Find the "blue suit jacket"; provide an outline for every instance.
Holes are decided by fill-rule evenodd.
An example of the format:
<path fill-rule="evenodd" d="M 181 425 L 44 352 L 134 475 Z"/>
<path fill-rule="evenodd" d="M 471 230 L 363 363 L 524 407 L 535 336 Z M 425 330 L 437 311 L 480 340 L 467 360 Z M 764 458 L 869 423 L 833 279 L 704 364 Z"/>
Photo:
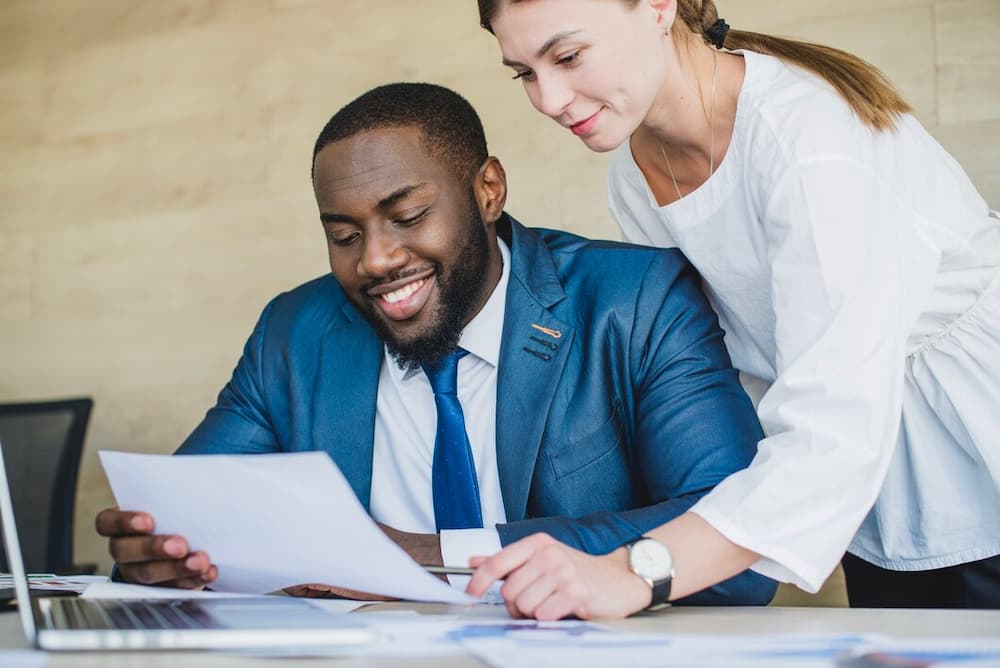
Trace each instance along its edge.
<path fill-rule="evenodd" d="M 525 228 L 505 214 L 497 228 L 511 249 L 511 264 L 498 374 L 496 442 L 499 476 L 508 522 L 496 528 L 504 545 L 535 532 L 545 532 L 567 544 L 594 554 L 607 553 L 682 513 L 721 480 L 750 462 L 762 433 L 752 406 L 732 370 L 717 319 L 700 289 L 700 278 L 680 252 L 584 239 L 564 232 Z M 367 509 L 370 497 L 376 395 L 384 344 L 346 298 L 332 275 L 326 275 L 276 297 L 265 309 L 227 386 L 204 420 L 181 446 L 178 453 L 253 453 L 323 449 L 334 459 Z M 775 583 L 750 571 L 688 599 L 692 603 L 763 604 L 773 598 Z M 556 339 L 532 325 L 561 333 Z"/>

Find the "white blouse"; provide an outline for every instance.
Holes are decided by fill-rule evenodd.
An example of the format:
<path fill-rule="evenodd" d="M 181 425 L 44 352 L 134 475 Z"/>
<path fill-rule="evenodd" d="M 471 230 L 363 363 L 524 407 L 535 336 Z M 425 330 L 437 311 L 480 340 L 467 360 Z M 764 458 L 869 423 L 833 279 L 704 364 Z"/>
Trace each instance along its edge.
<path fill-rule="evenodd" d="M 866 561 L 894 570 L 926 570 L 1000 555 L 1000 216 L 991 211 L 956 161 L 910 116 L 903 116 L 895 132 L 873 133 L 823 80 L 772 57 L 745 51 L 746 72 L 730 148 L 715 174 L 696 191 L 667 206 L 658 207 L 626 143 L 614 155 L 609 175 L 609 206 L 627 241 L 680 248 L 703 275 L 706 293 L 719 315 L 734 366 L 765 389 L 757 410 L 767 435 L 750 467 L 729 477 L 692 509 L 734 542 L 763 555 L 754 570 L 816 592 L 847 549 Z"/>

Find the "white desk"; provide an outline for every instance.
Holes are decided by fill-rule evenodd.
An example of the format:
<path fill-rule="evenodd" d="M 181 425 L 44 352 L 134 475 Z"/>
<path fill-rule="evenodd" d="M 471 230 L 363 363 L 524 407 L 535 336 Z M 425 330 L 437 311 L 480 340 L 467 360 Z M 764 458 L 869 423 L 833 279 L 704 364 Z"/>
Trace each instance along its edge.
<path fill-rule="evenodd" d="M 879 633 L 901 638 L 954 637 L 1000 637 L 1000 611 L 878 610 L 822 608 L 767 607 L 763 608 L 673 608 L 612 623 L 615 627 L 639 632 L 731 634 L 792 632 Z M 378 666 L 406 666 L 414 668 L 446 668 L 484 665 L 472 657 L 452 656 L 405 660 L 361 658 L 305 658 L 300 661 L 219 655 L 198 652 L 103 653 L 49 654 L 44 665 L 56 668 L 67 666 L 114 668 L 158 668 L 196 666 L 223 668 L 242 666 L 269 668 L 273 666 L 300 665 L 316 668 L 327 666 L 354 668 Z M 506 619 L 505 610 L 499 606 L 481 606 L 470 610 L 439 605 L 415 604 L 377 604 L 367 608 L 375 610 L 413 609 L 425 614 L 457 613 L 466 615 L 471 619 Z M 26 647 L 17 614 L 7 612 L 0 615 L 0 648 L 9 649 Z"/>

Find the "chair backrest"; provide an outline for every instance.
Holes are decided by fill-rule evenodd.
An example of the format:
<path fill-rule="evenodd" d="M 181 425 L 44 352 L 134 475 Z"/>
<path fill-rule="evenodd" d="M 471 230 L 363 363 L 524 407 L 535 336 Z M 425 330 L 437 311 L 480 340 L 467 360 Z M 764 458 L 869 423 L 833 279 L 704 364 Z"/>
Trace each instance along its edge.
<path fill-rule="evenodd" d="M 89 398 L 26 403 L 0 404 L 0 432 L 17 525 L 19 529 L 24 562 L 28 572 L 66 572 L 72 569 L 73 519 L 77 478 L 84 439 L 93 403 Z M 8 571 L 6 555 L 0 547 L 0 569 Z"/>

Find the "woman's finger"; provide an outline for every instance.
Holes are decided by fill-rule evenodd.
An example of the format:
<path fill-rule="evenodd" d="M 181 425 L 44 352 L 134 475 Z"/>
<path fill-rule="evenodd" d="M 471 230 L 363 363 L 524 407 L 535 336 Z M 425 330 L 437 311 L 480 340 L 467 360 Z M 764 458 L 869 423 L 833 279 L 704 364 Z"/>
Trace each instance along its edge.
<path fill-rule="evenodd" d="M 549 544 L 554 543 L 554 539 L 545 534 L 533 534 L 506 547 L 494 555 L 487 558 L 479 564 L 466 589 L 467 593 L 478 598 L 484 595 L 495 582 L 505 578 L 513 571 L 525 564 L 536 551 Z"/>

